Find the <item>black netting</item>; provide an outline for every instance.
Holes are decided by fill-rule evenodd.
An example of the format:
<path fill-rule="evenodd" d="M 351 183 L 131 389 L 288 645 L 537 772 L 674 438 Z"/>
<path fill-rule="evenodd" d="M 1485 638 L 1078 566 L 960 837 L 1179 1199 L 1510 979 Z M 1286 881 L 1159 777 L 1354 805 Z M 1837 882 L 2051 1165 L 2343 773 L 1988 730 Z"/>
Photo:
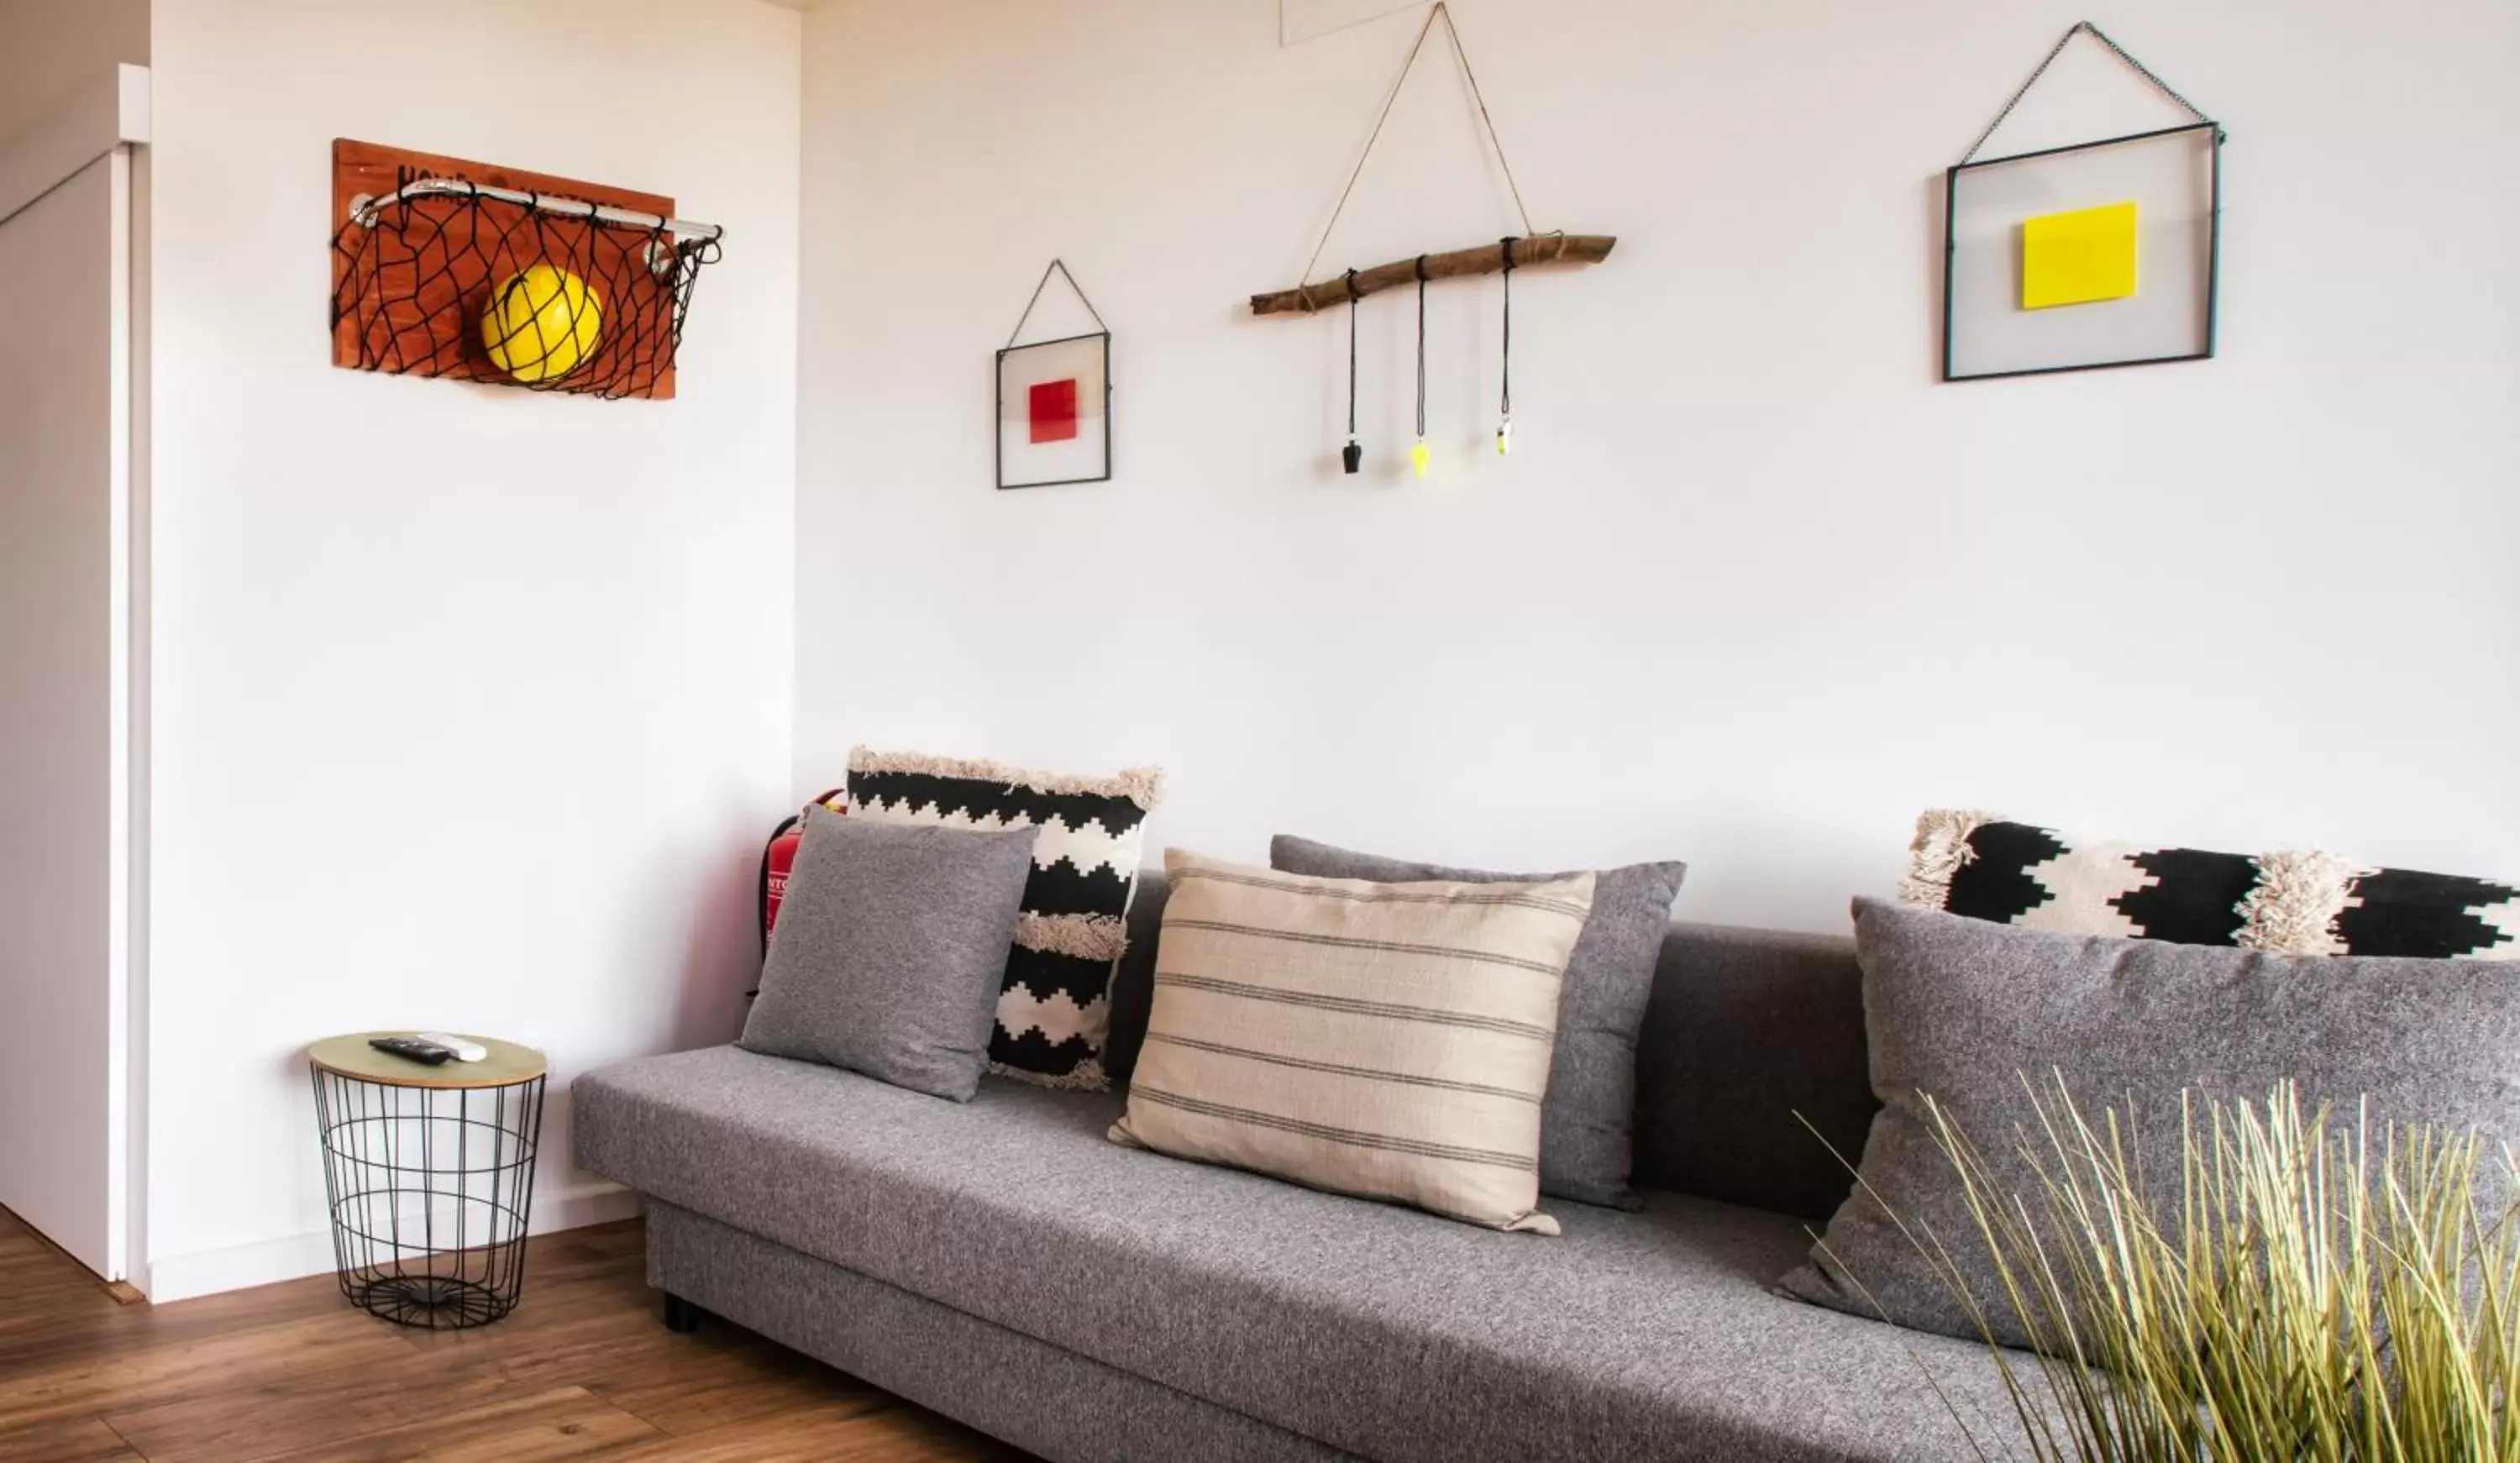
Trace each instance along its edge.
<path fill-rule="evenodd" d="M 654 395 L 674 361 L 698 274 L 720 255 L 718 238 L 678 240 L 664 229 L 588 217 L 583 202 L 541 196 L 522 203 L 483 194 L 468 183 L 404 179 L 404 186 L 344 223 L 334 240 L 337 284 L 333 314 L 338 359 L 360 369 L 468 378 L 610 398 Z"/>

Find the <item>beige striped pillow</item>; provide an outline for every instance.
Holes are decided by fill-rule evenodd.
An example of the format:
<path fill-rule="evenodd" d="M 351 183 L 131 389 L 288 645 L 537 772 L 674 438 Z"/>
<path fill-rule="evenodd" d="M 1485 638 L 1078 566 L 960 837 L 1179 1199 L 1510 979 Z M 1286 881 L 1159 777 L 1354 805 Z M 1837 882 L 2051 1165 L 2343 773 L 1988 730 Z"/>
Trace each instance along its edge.
<path fill-rule="evenodd" d="M 1594 875 L 1534 884 L 1392 883 L 1302 876 L 1217 862 L 1172 849 L 1165 856 L 1173 892 L 1163 917 L 1148 1033 L 1113 1140 L 1180 1157 L 1250 1169 L 1326 1189 L 1397 1201 L 1489 1227 L 1555 1234 L 1557 1222 L 1537 1211 L 1541 1105 L 1552 1057 L 1562 973 L 1592 907 Z"/>

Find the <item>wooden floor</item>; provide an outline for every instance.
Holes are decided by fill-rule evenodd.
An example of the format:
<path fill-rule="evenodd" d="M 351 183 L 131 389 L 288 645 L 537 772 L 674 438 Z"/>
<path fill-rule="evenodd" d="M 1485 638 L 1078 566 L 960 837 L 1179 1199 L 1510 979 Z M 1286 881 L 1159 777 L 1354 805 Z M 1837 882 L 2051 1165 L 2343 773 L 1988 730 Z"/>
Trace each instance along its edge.
<path fill-rule="evenodd" d="M 565 1459 L 912 1463 L 926 1460 L 1020 1460 L 1022 1453 L 714 1318 L 694 1336 L 666 1332 L 644 1277 L 643 1233 L 636 1220 L 533 1239 L 521 1305 L 508 1319 L 474 1331 L 433 1334 L 397 1328 L 347 1306 L 329 1276 L 163 1306 L 116 1304 L 93 1276 L 0 1210 L 0 1459 L 12 1463 L 242 1463 L 246 1460 L 343 1463 L 421 1459 L 518 1463 Z"/>

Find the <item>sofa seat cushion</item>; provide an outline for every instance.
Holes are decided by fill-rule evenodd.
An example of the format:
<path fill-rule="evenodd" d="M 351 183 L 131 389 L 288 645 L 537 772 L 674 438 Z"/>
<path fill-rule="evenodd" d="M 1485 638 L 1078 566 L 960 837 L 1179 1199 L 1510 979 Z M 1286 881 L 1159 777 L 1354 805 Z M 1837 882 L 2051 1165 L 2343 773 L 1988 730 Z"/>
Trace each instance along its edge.
<path fill-rule="evenodd" d="M 1103 1137 L 1120 1099 L 988 1081 L 969 1105 L 951 1104 L 842 1071 L 723 1047 L 635 1061 L 580 1077 L 572 1088 L 578 1163 L 636 1189 L 1011 1329 L 1341 1448 L 1382 1460 L 1585 1457 L 1910 1459 L 1967 1456 L 1965 1441 L 1919 1368 L 1927 1365 L 1992 1443 L 2009 1444 L 2015 1427 L 1984 1350 L 1806 1306 L 1769 1293 L 1811 1243 L 1795 1219 L 1658 1193 L 1641 1214 L 1560 1205 L 1561 1237 L 1506 1233 L 1115 1146 Z"/>

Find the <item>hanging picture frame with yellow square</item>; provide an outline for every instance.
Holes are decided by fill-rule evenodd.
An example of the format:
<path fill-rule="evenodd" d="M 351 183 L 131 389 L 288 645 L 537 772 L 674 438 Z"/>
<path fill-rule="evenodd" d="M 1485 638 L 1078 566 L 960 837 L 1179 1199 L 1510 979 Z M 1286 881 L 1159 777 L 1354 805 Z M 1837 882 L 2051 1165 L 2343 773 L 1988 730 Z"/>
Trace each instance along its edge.
<path fill-rule="evenodd" d="M 2209 122 L 1955 166 L 1948 181 L 1943 247 L 1943 381 L 2211 358 L 2215 344 L 2215 296 L 2220 287 L 2220 159 L 2224 129 Z"/>
<path fill-rule="evenodd" d="M 2216 348 L 2223 127 L 2087 19 L 2068 27 L 1946 177 L 1942 375 L 1947 382 L 2211 358 Z M 2070 46 L 2084 36 L 2122 66 L 2126 73 L 2192 119 L 2191 123 L 1981 160 L 1977 156 Z"/>
<path fill-rule="evenodd" d="M 1943 378 L 1953 381 L 2205 359 L 2216 353 L 2222 126 L 2210 120 L 2103 141 L 1961 163 L 1947 176 Z"/>

